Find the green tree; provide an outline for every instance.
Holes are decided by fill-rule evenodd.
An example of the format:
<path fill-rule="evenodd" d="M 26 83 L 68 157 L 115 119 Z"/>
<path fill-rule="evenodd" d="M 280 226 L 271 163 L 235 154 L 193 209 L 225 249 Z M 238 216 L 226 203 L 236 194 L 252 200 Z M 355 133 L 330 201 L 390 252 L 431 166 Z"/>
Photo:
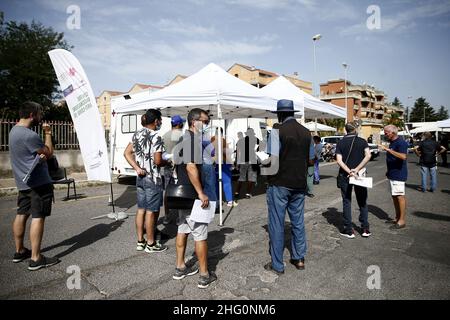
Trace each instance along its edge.
<path fill-rule="evenodd" d="M 412 109 L 410 115 L 410 121 L 413 122 L 423 122 L 424 120 L 424 114 L 425 116 L 425 121 L 429 122 L 434 121 L 436 121 L 436 116 L 437 118 L 436 112 L 430 105 L 426 100 L 425 98 L 421 97 L 416 100 L 416 101 L 413 108 Z"/>
<path fill-rule="evenodd" d="M 398 98 L 399 97 L 395 97 L 392 103 L 392 105 L 399 107 L 403 107 L 403 105 Z"/>
<path fill-rule="evenodd" d="M 29 25 L 25 23 L 18 23 L 14 21 L 4 22 L 0 14 L 0 118 L 18 118 L 18 106 L 28 99 L 43 104 L 46 119 L 53 120 L 52 115 L 55 108 L 53 101 L 61 96 L 57 90 L 58 82 L 47 51 L 58 48 L 69 50 L 73 48 L 64 39 L 64 34 L 56 32 L 50 27 L 46 27 L 39 23 L 34 21 Z M 69 111 L 59 109 L 58 117 L 64 117 L 70 119 Z"/>
<path fill-rule="evenodd" d="M 441 105 L 438 111 L 436 119 L 437 121 L 444 120 L 448 119 L 449 117 L 448 111 L 445 107 Z"/>
<path fill-rule="evenodd" d="M 402 116 L 401 117 L 399 113 L 393 112 L 395 113 L 392 113 L 390 118 L 389 118 L 384 121 L 384 125 L 388 125 L 390 124 L 394 125 L 399 128 L 403 130 L 404 128 L 404 120 Z"/>

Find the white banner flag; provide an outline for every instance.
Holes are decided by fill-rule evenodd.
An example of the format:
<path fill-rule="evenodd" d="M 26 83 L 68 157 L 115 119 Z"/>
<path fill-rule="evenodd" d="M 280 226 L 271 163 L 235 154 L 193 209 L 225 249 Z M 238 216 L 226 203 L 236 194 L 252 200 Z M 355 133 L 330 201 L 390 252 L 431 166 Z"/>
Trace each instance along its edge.
<path fill-rule="evenodd" d="M 48 52 L 61 88 L 71 115 L 77 135 L 84 164 L 88 180 L 93 180 L 111 182 L 111 175 L 104 130 L 101 121 L 100 115 L 93 92 L 88 79 L 81 65 L 76 57 L 71 53 L 62 49 L 55 49 Z"/>

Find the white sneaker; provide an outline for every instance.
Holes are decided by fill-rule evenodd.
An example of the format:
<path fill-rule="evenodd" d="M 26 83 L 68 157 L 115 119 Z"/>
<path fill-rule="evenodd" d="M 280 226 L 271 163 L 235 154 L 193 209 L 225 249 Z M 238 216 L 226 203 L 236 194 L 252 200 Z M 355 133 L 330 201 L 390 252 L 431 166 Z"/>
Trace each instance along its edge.
<path fill-rule="evenodd" d="M 355 236 L 352 230 L 352 232 L 347 232 L 343 231 L 345 232 L 340 232 L 340 235 L 348 238 L 351 239 L 355 238 Z"/>
<path fill-rule="evenodd" d="M 143 251 L 145 249 L 146 245 L 146 241 L 145 239 L 141 242 L 138 241 L 137 243 L 136 250 L 139 251 Z"/>
<path fill-rule="evenodd" d="M 228 203 L 227 201 L 227 206 L 230 207 L 235 207 L 239 204 L 235 201 L 229 201 Z"/>
<path fill-rule="evenodd" d="M 248 193 L 247 194 L 246 192 L 245 197 L 248 199 L 252 198 L 252 195 Z"/>

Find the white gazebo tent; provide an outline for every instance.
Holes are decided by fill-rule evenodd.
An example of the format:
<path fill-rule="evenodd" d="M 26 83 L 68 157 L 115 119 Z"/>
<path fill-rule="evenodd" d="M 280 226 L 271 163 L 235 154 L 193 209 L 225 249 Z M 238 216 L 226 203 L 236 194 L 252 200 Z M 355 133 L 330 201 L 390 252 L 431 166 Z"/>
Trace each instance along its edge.
<path fill-rule="evenodd" d="M 192 107 L 200 107 L 216 115 L 218 119 L 228 119 L 253 117 L 258 118 L 273 117 L 276 109 L 277 100 L 266 95 L 255 87 L 231 75 L 215 64 L 211 63 L 196 73 L 181 81 L 158 91 L 151 92 L 146 91 L 130 95 L 122 96 L 112 100 L 112 110 L 116 113 L 124 113 L 152 108 L 158 108 L 164 116 L 171 116 L 177 114 L 186 115 Z M 219 191 L 220 225 L 223 225 L 222 208 L 222 152 L 218 152 L 219 172 Z M 218 135 L 219 150 L 223 149 L 220 129 Z"/>
<path fill-rule="evenodd" d="M 414 129 L 410 130 L 410 133 L 415 134 L 415 133 L 432 132 L 442 131 L 446 132 L 450 132 L 450 126 L 446 127 L 444 122 L 439 127 L 438 122 L 433 122 L 435 123 L 430 123 L 426 125 L 421 126 Z"/>
<path fill-rule="evenodd" d="M 438 121 L 437 123 L 437 127 L 442 128 L 450 128 L 450 119 L 446 119 L 448 120 Z"/>
<path fill-rule="evenodd" d="M 283 76 L 280 76 L 271 82 L 260 90 L 266 94 L 277 99 L 288 99 L 294 101 L 295 109 L 304 110 L 304 116 L 310 119 L 321 118 L 346 118 L 345 109 L 323 101 L 301 90 Z"/>
<path fill-rule="evenodd" d="M 337 130 L 336 128 L 332 127 L 322 124 L 314 122 L 309 122 L 304 124 L 304 126 L 310 131 L 331 131 L 336 132 Z"/>

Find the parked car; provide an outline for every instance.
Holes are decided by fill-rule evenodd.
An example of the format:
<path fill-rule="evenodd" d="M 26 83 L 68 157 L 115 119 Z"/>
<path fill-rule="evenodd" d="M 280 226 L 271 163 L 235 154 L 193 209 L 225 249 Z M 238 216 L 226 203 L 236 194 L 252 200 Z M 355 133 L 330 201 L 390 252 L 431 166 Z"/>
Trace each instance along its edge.
<path fill-rule="evenodd" d="M 332 150 L 336 150 L 335 149 L 337 142 L 343 138 L 343 136 L 326 136 L 321 138 L 321 142 L 323 145 L 323 155 L 331 153 L 330 152 L 330 150 L 326 150 L 325 147 L 328 144 L 332 146 Z M 379 151 L 378 146 L 377 144 L 369 143 L 369 147 L 371 154 L 371 160 L 373 160 L 379 156 Z M 334 159 L 335 155 L 333 154 L 332 158 Z M 328 158 L 330 158 L 329 155 Z"/>

